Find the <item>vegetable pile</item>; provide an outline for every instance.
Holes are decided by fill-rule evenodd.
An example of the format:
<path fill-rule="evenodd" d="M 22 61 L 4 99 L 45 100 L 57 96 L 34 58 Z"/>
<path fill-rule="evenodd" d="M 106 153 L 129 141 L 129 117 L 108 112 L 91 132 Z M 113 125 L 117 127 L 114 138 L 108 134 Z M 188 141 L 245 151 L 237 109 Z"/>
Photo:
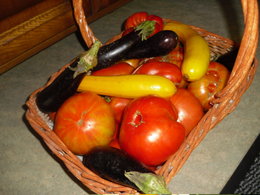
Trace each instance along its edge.
<path fill-rule="evenodd" d="M 214 61 L 210 61 L 210 52 L 208 42 L 189 26 L 181 23 L 172 21 L 168 22 L 158 16 L 150 15 L 146 12 L 137 12 L 127 18 L 125 22 L 121 38 L 103 46 L 99 41 L 95 42 L 91 48 L 76 58 L 71 65 L 64 70 L 51 84 L 37 94 L 36 102 L 39 110 L 52 116 L 54 123 L 54 131 L 64 143 L 74 154 L 83 156 L 83 164 L 101 177 L 114 182 L 134 188 L 145 193 L 169 193 L 163 179 L 153 172 L 176 152 L 189 134 L 196 126 L 203 116 L 213 105 L 214 96 L 225 87 L 229 77 L 229 71 L 224 64 Z"/>

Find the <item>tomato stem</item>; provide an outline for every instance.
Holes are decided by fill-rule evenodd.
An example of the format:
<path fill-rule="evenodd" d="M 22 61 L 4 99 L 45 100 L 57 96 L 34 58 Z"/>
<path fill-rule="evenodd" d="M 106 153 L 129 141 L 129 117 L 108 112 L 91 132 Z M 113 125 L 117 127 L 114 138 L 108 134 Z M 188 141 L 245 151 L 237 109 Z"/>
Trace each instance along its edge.
<path fill-rule="evenodd" d="M 155 21 L 144 21 L 135 28 L 136 31 L 140 31 L 139 35 L 140 34 L 142 38 L 142 40 L 146 40 L 148 36 L 150 36 L 153 32 L 155 28 Z"/>

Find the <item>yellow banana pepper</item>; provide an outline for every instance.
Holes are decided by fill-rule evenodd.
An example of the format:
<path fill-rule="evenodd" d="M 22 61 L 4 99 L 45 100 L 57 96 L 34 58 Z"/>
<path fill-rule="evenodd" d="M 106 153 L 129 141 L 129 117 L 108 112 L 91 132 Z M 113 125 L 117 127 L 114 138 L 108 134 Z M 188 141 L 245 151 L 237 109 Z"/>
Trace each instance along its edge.
<path fill-rule="evenodd" d="M 108 76 L 91 76 L 86 75 L 82 80 L 77 90 L 78 92 L 87 91 L 91 91 L 101 95 L 114 96 L 118 97 L 131 98 L 135 98 L 148 95 L 155 95 L 161 97 L 166 97 L 164 98 L 170 97 L 177 92 L 176 87 L 173 82 L 166 78 L 161 76 L 151 75 L 130 75 Z"/>
<path fill-rule="evenodd" d="M 198 80 L 204 76 L 207 71 L 209 65 L 210 59 L 210 50 L 208 44 L 204 38 L 200 36 L 197 32 L 187 25 L 178 22 L 172 21 L 171 22 L 167 22 L 164 26 L 164 30 L 171 30 L 175 32 L 184 46 L 184 60 L 182 66 L 182 72 L 185 79 L 189 81 L 193 81 Z"/>

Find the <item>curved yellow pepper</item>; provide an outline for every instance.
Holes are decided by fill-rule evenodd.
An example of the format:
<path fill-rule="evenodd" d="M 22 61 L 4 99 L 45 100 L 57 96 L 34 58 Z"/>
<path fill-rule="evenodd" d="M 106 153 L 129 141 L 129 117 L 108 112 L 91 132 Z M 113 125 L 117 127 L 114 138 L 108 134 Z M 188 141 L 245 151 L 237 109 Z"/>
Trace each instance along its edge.
<path fill-rule="evenodd" d="M 148 95 L 153 95 L 166 98 L 171 96 L 176 93 L 177 90 L 173 82 L 166 78 L 161 76 L 151 75 L 121 75 L 117 76 L 85 76 L 78 87 L 77 91 L 81 92 L 84 91 L 91 91 L 101 95 L 114 96 L 118 97 L 131 98 L 135 98 Z"/>
<path fill-rule="evenodd" d="M 185 79 L 189 81 L 193 81 L 198 80 L 204 76 L 207 71 L 210 60 L 210 50 L 208 44 L 205 39 L 200 36 L 197 32 L 187 25 L 178 22 L 172 21 L 171 22 L 167 22 L 164 26 L 164 30 L 171 30 L 175 32 L 184 46 L 184 60 L 182 66 L 182 72 Z"/>

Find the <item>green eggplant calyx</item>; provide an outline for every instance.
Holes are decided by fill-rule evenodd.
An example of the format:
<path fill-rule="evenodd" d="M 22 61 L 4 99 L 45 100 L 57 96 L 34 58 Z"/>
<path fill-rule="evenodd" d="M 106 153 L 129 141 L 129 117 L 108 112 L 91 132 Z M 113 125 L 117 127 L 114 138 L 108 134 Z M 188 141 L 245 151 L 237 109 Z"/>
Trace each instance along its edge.
<path fill-rule="evenodd" d="M 144 21 L 135 28 L 135 31 L 140 31 L 139 34 L 140 36 L 141 34 L 142 40 L 146 40 L 148 36 L 149 37 L 152 34 L 155 28 L 155 23 L 157 22 L 153 21 Z"/>
<path fill-rule="evenodd" d="M 142 173 L 134 171 L 129 171 L 131 172 L 125 172 L 125 176 L 132 182 L 143 192 L 146 194 L 172 194 L 167 188 L 165 181 L 163 177 L 152 173 Z"/>
<path fill-rule="evenodd" d="M 79 60 L 77 65 L 75 68 L 69 67 L 71 70 L 75 71 L 73 77 L 75 78 L 80 74 L 88 71 L 93 68 L 97 65 L 98 61 L 97 57 L 99 49 L 101 46 L 102 45 L 100 41 L 95 41 L 91 48 L 84 52 L 79 56 Z"/>

